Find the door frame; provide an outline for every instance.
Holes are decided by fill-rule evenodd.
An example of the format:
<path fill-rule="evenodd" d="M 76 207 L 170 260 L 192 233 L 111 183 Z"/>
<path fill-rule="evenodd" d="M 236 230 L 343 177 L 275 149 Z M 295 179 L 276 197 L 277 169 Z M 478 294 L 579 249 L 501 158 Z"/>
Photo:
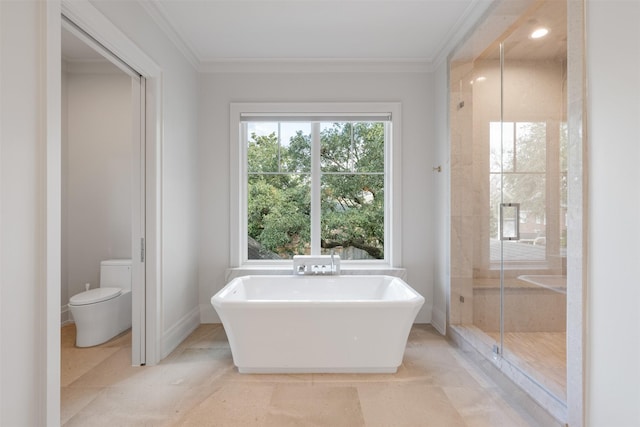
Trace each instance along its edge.
<path fill-rule="evenodd" d="M 146 364 L 146 331 L 145 327 L 146 303 L 144 298 L 146 289 L 146 273 L 145 269 L 146 263 L 145 245 L 146 239 L 146 188 L 146 160 L 145 127 L 146 119 L 145 115 L 146 79 L 138 75 L 131 78 L 131 96 L 133 109 L 132 136 L 132 209 L 131 215 L 132 223 L 131 245 L 132 273 L 132 350 L 131 359 L 134 366 Z"/>
<path fill-rule="evenodd" d="M 134 242 L 141 238 L 145 239 L 144 246 L 145 258 L 143 274 L 146 278 L 146 284 L 140 289 L 134 289 L 133 302 L 143 309 L 144 319 L 134 319 L 139 325 L 144 324 L 139 336 L 141 346 L 133 351 L 133 364 L 155 365 L 160 359 L 161 291 L 161 200 L 162 179 L 161 174 L 162 110 L 161 106 L 162 94 L 162 79 L 161 68 L 142 51 L 123 33 L 86 0 L 61 0 L 60 13 L 89 35 L 110 52 L 140 74 L 144 83 L 145 98 L 141 101 L 140 111 L 144 113 L 144 128 L 139 129 L 142 149 L 139 161 L 143 168 L 145 176 L 134 179 L 144 183 L 144 189 L 139 190 L 145 194 L 144 203 L 140 208 L 144 230 L 140 230 L 144 236 L 132 236 Z M 137 257 L 137 249 L 131 256 Z M 139 242 L 134 247 L 141 249 Z"/>
<path fill-rule="evenodd" d="M 44 160 L 43 191 L 46 207 L 45 230 L 46 247 L 43 254 L 45 262 L 44 272 L 46 292 L 43 322 L 43 332 L 46 336 L 42 363 L 46 371 L 42 379 L 44 390 L 43 402 L 47 425 L 57 425 L 60 421 L 60 387 L 61 239 L 61 38 L 62 14 L 119 58 L 138 72 L 146 80 L 144 141 L 145 183 L 146 199 L 144 205 L 145 214 L 146 256 L 145 268 L 146 284 L 141 302 L 145 307 L 144 347 L 147 365 L 158 364 L 160 357 L 162 307 L 161 303 L 162 269 L 162 196 L 162 69 L 86 0 L 50 0 L 41 4 L 44 28 L 41 35 L 45 47 L 41 85 L 46 88 L 42 108 L 42 113 L 46 144 Z"/>
<path fill-rule="evenodd" d="M 145 88 L 146 80 L 134 69 L 122 61 L 67 18 L 62 16 L 62 29 L 74 35 L 77 39 L 97 52 L 106 60 L 117 67 L 125 75 L 130 77 L 131 81 L 130 85 L 131 91 L 130 95 L 132 120 L 131 139 L 131 157 L 130 162 L 132 171 L 131 182 L 131 212 L 130 243 L 131 257 L 132 320 L 131 324 L 132 336 L 132 348 L 131 357 L 133 366 L 145 365 L 145 303 L 144 299 L 145 291 L 145 226 L 145 130 Z"/>

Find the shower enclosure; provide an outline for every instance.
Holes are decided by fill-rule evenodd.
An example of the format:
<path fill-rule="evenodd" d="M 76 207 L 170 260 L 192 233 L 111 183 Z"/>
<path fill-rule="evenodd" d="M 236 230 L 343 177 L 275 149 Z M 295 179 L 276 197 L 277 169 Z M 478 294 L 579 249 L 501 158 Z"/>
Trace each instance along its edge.
<path fill-rule="evenodd" d="M 453 330 L 496 361 L 505 361 L 561 405 L 566 401 L 566 331 L 567 305 L 566 290 L 567 206 L 567 3 L 562 1 L 536 1 L 517 12 L 506 2 L 498 6 L 454 54 L 450 61 L 451 207 L 451 284 L 449 320 Z"/>

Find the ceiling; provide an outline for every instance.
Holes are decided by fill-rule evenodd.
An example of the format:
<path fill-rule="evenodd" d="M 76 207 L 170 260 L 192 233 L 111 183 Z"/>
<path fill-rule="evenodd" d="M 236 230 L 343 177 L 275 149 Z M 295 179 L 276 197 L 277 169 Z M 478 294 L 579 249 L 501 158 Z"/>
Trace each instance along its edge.
<path fill-rule="evenodd" d="M 453 38 L 465 24 L 465 20 L 490 4 L 491 0 L 121 0 L 142 5 L 197 68 L 203 64 L 250 61 L 306 61 L 311 60 L 346 61 L 405 61 L 429 65 L 443 58 Z M 510 33 L 508 46 L 512 57 L 518 56 L 546 58 L 566 55 L 566 10 L 562 9 L 564 2 L 536 2 L 500 40 Z M 97 61 L 101 56 L 71 35 L 63 32 L 63 57 L 69 61 Z M 527 35 L 531 27 L 542 23 L 553 30 L 545 43 L 532 44 Z M 499 16 L 504 21 L 513 21 L 514 17 Z M 92 0 L 96 2 L 113 0 Z"/>
<path fill-rule="evenodd" d="M 452 36 L 477 4 L 488 2 L 484 0 L 137 0 L 165 26 L 198 63 L 226 61 L 304 60 L 365 60 L 388 61 L 420 61 L 431 63 L 436 59 Z"/>
<path fill-rule="evenodd" d="M 536 3 L 527 12 L 522 15 L 518 24 L 499 41 L 504 42 L 504 50 L 505 60 L 512 58 L 516 59 L 539 60 L 547 59 L 552 60 L 565 59 L 567 55 L 567 2 L 561 1 L 545 1 Z M 530 36 L 533 30 L 542 27 L 550 31 L 545 37 L 533 40 Z"/>
<path fill-rule="evenodd" d="M 473 50 L 473 45 L 469 51 L 465 44 L 456 54 L 455 61 L 466 61 L 473 59 L 483 59 L 498 60 L 500 56 L 500 44 L 503 44 L 505 61 L 519 60 L 536 61 L 550 60 L 555 61 L 565 61 L 567 54 L 567 1 L 536 1 L 528 8 L 517 13 L 513 16 L 506 16 L 501 7 L 496 8 L 492 12 L 491 20 L 485 22 L 480 26 L 497 26 L 493 23 L 497 20 L 505 20 L 513 23 L 501 29 L 499 34 L 494 34 L 490 39 L 478 44 L 479 49 Z M 533 31 L 540 28 L 545 28 L 549 31 L 546 36 L 536 39 L 531 38 Z M 478 39 L 475 32 L 471 39 Z M 482 31 L 478 27 L 475 31 Z"/>

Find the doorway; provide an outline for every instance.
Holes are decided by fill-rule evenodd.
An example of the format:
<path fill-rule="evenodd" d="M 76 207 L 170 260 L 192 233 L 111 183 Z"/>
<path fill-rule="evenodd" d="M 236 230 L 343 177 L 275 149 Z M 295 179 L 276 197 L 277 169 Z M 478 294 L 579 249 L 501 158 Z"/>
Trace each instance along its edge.
<path fill-rule="evenodd" d="M 145 290 L 145 222 L 146 218 L 145 175 L 145 79 L 63 15 L 62 22 L 62 195 L 62 231 L 61 300 L 64 307 L 71 296 L 85 290 L 85 286 L 97 287 L 100 261 L 106 259 L 123 258 L 132 260 L 132 365 L 146 365 Z"/>

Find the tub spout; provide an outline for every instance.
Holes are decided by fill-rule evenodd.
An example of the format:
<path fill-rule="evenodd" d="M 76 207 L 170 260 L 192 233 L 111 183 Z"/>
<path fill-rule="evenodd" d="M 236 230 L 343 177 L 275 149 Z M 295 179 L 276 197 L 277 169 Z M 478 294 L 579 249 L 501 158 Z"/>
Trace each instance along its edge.
<path fill-rule="evenodd" d="M 333 275 L 335 274 L 335 266 L 334 253 L 334 249 L 331 249 L 331 254 L 330 252 L 331 258 L 331 265 L 330 274 Z"/>
<path fill-rule="evenodd" d="M 335 275 L 339 275 L 340 273 L 340 256 L 335 254 L 333 249 L 331 249 L 330 257 L 331 263 L 330 273 L 328 274 Z"/>

